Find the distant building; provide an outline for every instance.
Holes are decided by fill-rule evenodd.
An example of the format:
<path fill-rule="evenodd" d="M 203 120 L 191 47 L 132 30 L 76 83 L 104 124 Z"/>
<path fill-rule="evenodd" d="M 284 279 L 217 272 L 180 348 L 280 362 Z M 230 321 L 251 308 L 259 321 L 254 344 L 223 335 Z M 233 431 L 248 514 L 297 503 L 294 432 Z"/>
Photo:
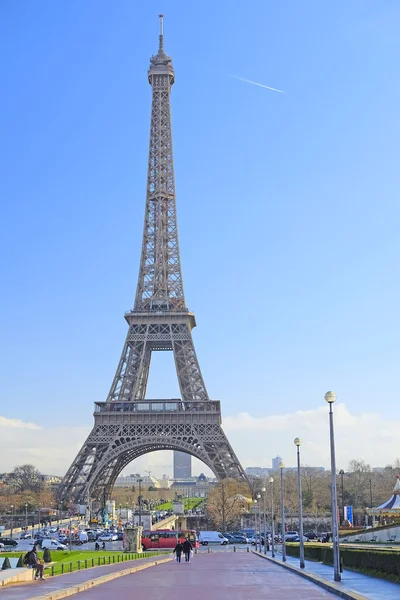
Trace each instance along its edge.
<path fill-rule="evenodd" d="M 200 476 L 196 478 L 196 477 L 186 480 L 178 480 L 173 483 L 170 489 L 174 491 L 178 496 L 194 498 L 204 498 L 208 496 L 209 490 L 218 482 L 208 479 L 204 474 L 200 474 Z"/>
<path fill-rule="evenodd" d="M 142 476 L 139 474 L 132 474 L 130 475 L 117 477 L 115 482 L 114 487 L 124 487 L 129 488 L 135 487 L 135 490 L 137 490 L 139 486 L 139 481 L 140 479 L 140 484 L 143 490 L 150 487 L 159 488 L 161 487 L 160 482 L 156 478 L 148 476 Z"/>
<path fill-rule="evenodd" d="M 283 459 L 279 455 L 274 458 L 272 458 L 272 470 L 274 471 L 278 471 L 279 467 L 279 464 L 283 462 Z"/>
<path fill-rule="evenodd" d="M 248 467 L 245 469 L 245 473 L 252 476 L 257 477 L 263 478 L 268 477 L 270 470 L 270 469 L 263 467 Z"/>
<path fill-rule="evenodd" d="M 192 475 L 191 454 L 175 451 L 173 453 L 173 479 L 191 479 Z"/>

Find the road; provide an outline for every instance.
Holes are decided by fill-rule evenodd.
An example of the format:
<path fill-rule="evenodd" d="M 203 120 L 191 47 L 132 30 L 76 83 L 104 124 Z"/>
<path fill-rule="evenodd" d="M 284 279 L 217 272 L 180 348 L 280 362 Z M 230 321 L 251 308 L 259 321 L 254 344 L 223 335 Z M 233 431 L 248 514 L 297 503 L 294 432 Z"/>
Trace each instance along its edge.
<path fill-rule="evenodd" d="M 134 597 L 149 600 L 170 600 L 176 597 L 188 597 L 192 600 L 250 600 L 264 600 L 268 598 L 275 600 L 286 600 L 290 598 L 298 600 L 333 600 L 334 596 L 304 579 L 250 553 L 218 551 L 212 553 L 202 552 L 194 556 L 189 564 L 183 562 L 179 564 L 173 561 L 127 576 L 119 578 L 79 594 L 79 600 L 108 600 L 115 597 L 119 600 L 130 600 Z"/>

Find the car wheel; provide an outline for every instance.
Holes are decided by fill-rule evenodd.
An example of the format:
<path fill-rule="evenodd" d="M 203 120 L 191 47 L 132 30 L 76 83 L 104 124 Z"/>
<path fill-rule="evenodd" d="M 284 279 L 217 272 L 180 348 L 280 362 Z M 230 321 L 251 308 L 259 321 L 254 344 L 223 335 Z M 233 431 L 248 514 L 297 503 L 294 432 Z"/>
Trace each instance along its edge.
<path fill-rule="evenodd" d="M 203 547 L 204 546 L 207 546 L 208 544 L 208 542 L 202 542 Z"/>
<path fill-rule="evenodd" d="M 221 545 L 226 545 L 229 543 L 225 541 L 221 543 L 223 544 Z"/>

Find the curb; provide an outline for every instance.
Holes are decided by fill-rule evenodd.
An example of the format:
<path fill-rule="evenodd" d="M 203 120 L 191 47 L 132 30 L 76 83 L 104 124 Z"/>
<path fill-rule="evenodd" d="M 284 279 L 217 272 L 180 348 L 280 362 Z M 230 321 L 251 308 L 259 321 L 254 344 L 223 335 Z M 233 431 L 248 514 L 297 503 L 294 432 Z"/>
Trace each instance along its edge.
<path fill-rule="evenodd" d="M 341 588 L 340 584 L 333 582 L 329 582 L 317 575 L 306 572 L 301 569 L 277 560 L 273 558 L 259 553 L 259 552 L 252 550 L 252 553 L 256 555 L 288 570 L 308 580 L 329 592 L 345 600 L 368 600 L 368 598 L 353 591 L 346 591 Z"/>
<path fill-rule="evenodd" d="M 103 584 L 114 579 L 140 571 L 172 560 L 171 558 L 168 558 L 137 566 L 101 576 L 67 588 L 62 589 L 39 596 L 32 596 L 27 600 L 59 600 Z"/>

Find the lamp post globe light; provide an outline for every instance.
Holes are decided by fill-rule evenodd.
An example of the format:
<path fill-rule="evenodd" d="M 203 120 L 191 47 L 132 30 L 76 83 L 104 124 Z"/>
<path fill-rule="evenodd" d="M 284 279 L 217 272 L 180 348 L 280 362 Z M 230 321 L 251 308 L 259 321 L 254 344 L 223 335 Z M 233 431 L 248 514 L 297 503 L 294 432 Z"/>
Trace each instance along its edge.
<path fill-rule="evenodd" d="M 261 491 L 263 498 L 263 519 L 264 539 L 264 554 L 266 554 L 267 550 L 267 544 L 266 542 L 267 538 L 266 517 L 266 489 L 264 486 L 261 490 Z"/>
<path fill-rule="evenodd" d="M 261 545 L 262 547 L 261 540 L 261 509 L 260 502 L 261 496 L 258 492 L 257 497 L 258 517 L 258 541 L 259 551 L 261 554 Z M 257 548 L 257 542 L 256 544 L 256 550 Z"/>
<path fill-rule="evenodd" d="M 334 440 L 333 411 L 332 407 L 336 399 L 336 394 L 329 390 L 325 395 L 325 399 L 329 406 L 330 438 L 331 468 L 331 490 L 332 512 L 332 530 L 333 548 L 334 570 L 334 581 L 341 581 L 340 568 L 339 543 L 337 498 L 336 475 L 335 447 Z"/>
<path fill-rule="evenodd" d="M 283 476 L 284 463 L 282 461 L 279 465 L 280 473 L 280 490 L 281 512 L 281 524 L 282 546 L 282 558 L 283 562 L 286 562 L 286 551 L 285 536 L 286 532 L 285 521 L 284 495 Z"/>
<path fill-rule="evenodd" d="M 300 460 L 300 451 L 301 439 L 297 437 L 294 439 L 294 443 L 297 448 L 297 464 L 298 486 L 298 505 L 299 527 L 299 533 L 300 541 L 299 545 L 300 557 L 300 568 L 305 568 L 304 557 L 304 552 L 303 529 L 302 501 L 301 481 Z"/>
<path fill-rule="evenodd" d="M 274 559 L 275 555 L 275 548 L 274 541 L 275 536 L 274 525 L 274 507 L 273 488 L 273 484 L 274 480 L 272 476 L 269 478 L 271 497 L 271 555 Z"/>

